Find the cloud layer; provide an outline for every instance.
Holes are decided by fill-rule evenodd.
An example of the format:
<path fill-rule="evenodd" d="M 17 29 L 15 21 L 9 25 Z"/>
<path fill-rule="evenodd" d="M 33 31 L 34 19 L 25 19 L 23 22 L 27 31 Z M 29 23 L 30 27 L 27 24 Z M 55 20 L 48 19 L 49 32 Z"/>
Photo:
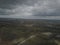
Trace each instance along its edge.
<path fill-rule="evenodd" d="M 60 0 L 0 0 L 0 15 L 6 15 L 12 17 L 12 16 L 15 17 L 22 17 L 33 16 L 39 16 L 37 17 L 41 16 L 60 16 Z M 36 17 L 35 17 L 35 18 L 36 18 Z"/>

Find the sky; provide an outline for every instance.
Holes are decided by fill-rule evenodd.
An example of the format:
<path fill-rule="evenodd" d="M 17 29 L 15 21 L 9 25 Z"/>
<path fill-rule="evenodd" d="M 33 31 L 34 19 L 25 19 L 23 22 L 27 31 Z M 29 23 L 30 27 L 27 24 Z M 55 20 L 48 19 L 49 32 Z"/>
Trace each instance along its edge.
<path fill-rule="evenodd" d="M 19 18 L 32 19 L 60 19 L 60 0 L 0 0 L 0 18 Z"/>

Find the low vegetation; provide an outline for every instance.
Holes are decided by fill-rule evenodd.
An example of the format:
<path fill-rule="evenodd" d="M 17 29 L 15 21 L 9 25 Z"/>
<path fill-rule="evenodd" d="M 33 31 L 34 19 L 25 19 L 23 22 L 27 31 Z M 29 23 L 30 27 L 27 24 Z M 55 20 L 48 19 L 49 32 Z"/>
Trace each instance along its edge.
<path fill-rule="evenodd" d="M 60 35 L 59 31 L 60 32 L 60 28 L 59 27 L 60 27 L 60 24 L 48 23 L 47 22 L 43 22 L 44 21 L 37 23 L 36 22 L 35 23 L 30 21 L 30 22 L 27 22 L 27 21 L 22 23 L 21 22 L 18 22 L 18 23 L 11 23 L 9 22 L 9 23 L 0 23 L 0 45 L 60 45 L 59 43 L 56 42 L 60 42 L 60 37 L 57 37 L 57 35 Z M 30 23 L 31 22 L 31 23 Z"/>

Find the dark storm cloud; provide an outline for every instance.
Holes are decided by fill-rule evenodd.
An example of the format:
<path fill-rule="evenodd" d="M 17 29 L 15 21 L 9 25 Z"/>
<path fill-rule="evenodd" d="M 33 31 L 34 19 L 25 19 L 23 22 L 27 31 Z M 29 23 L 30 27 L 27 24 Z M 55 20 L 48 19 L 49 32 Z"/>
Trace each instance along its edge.
<path fill-rule="evenodd" d="M 0 0 L 0 8 L 9 9 L 10 9 L 16 6 L 17 5 L 23 5 L 21 4 L 32 5 L 34 2 L 34 0 Z M 37 1 L 38 0 L 36 0 L 36 1 Z"/>
<path fill-rule="evenodd" d="M 12 15 L 10 16 L 15 15 L 12 17 L 16 16 L 14 17 L 18 16 L 17 17 L 21 16 L 19 17 L 24 16 L 22 17 L 27 16 L 60 16 L 60 0 L 0 0 L 0 15 Z"/>
<path fill-rule="evenodd" d="M 0 8 L 9 9 L 10 9 L 17 5 L 17 4 L 21 4 L 25 2 L 25 0 L 0 0 Z"/>
<path fill-rule="evenodd" d="M 34 10 L 33 13 L 33 15 L 38 16 L 60 16 L 60 0 L 46 0 L 44 1 L 42 2 L 44 3 L 40 3 L 42 4 L 38 6 L 39 8 Z"/>
<path fill-rule="evenodd" d="M 8 9 L 13 7 L 10 6 L 15 4 L 14 0 L 0 0 L 0 8 L 4 9 Z"/>
<path fill-rule="evenodd" d="M 0 0 L 0 15 L 9 15 L 12 14 L 12 11 L 11 10 L 13 10 L 14 8 L 16 8 L 16 5 L 30 5 L 26 3 L 31 2 L 27 0 Z M 31 5 L 32 3 L 30 3 Z M 32 1 L 31 1 L 32 2 Z M 10 11 L 9 11 L 10 10 Z"/>
<path fill-rule="evenodd" d="M 0 0 L 0 15 L 9 15 L 13 13 L 11 10 L 15 8 L 15 7 L 18 3 L 22 3 L 22 0 L 18 1 L 20 0 Z"/>
<path fill-rule="evenodd" d="M 14 7 L 14 6 L 16 2 L 16 0 L 0 0 L 0 15 L 10 15 L 11 13 L 12 12 L 8 10 L 10 10 L 16 7 Z"/>

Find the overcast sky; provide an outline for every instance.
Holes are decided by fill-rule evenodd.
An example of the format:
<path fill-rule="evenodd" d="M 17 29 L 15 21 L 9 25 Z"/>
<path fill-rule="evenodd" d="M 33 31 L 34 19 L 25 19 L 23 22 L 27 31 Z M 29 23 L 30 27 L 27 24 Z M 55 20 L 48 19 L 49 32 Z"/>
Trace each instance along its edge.
<path fill-rule="evenodd" d="M 29 19 L 27 18 L 32 19 L 30 18 L 34 19 L 37 18 L 38 20 L 38 18 L 42 19 L 40 18 L 45 19 L 60 19 L 60 0 L 0 0 L 0 17 L 11 18 L 25 18 Z"/>

